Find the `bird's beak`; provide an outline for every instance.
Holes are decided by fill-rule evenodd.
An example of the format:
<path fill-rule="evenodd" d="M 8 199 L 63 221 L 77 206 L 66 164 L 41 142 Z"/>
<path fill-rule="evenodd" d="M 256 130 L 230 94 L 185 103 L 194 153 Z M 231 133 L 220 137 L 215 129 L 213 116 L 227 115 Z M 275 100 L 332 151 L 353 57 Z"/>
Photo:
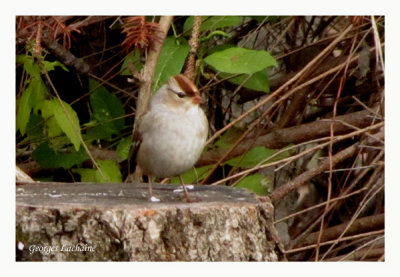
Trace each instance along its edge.
<path fill-rule="evenodd" d="M 203 104 L 204 101 L 203 100 L 200 94 L 195 94 L 197 95 L 193 96 L 192 101 L 194 104 Z"/>

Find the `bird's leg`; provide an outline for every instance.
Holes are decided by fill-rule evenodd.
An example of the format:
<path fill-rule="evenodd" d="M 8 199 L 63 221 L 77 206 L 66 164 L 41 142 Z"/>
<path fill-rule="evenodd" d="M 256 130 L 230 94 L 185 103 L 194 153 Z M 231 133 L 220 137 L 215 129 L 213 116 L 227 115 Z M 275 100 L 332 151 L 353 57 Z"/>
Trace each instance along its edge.
<path fill-rule="evenodd" d="M 148 190 L 149 195 L 149 199 L 150 198 L 154 196 L 153 193 L 152 186 L 152 182 L 149 177 L 148 186 L 148 188 L 149 192 Z"/>
<path fill-rule="evenodd" d="M 160 199 L 154 196 L 152 186 L 153 181 L 154 183 L 155 178 L 152 176 L 148 176 L 148 186 L 149 192 L 148 190 L 149 195 L 147 196 L 149 196 L 149 200 L 153 202 L 159 202 L 160 200 Z"/>
<path fill-rule="evenodd" d="M 189 196 L 189 193 L 184 183 L 183 179 L 181 175 L 179 175 L 179 178 L 184 191 L 184 194 L 187 202 L 191 202 L 191 200 Z"/>

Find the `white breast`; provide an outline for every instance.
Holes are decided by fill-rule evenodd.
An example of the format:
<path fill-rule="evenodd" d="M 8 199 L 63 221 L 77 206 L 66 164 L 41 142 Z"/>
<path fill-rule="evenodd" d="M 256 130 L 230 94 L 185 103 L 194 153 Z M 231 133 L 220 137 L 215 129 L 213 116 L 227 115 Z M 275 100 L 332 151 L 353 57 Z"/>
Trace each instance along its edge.
<path fill-rule="evenodd" d="M 171 111 L 171 109 L 153 109 L 143 117 L 140 129 L 142 136 L 142 142 L 139 149 L 137 161 L 145 174 L 155 176 L 159 178 L 170 177 L 179 175 L 190 169 L 197 161 L 204 147 L 208 132 L 208 125 L 206 117 L 202 109 L 197 104 L 183 113 L 182 115 L 182 111 Z"/>

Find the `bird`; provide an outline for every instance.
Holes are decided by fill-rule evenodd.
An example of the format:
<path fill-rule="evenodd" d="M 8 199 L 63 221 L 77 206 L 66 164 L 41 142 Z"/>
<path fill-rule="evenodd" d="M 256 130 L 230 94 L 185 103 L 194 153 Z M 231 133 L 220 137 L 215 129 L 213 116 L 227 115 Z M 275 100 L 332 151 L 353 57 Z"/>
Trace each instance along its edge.
<path fill-rule="evenodd" d="M 149 110 L 142 116 L 138 126 L 138 136 L 140 139 L 136 157 L 136 162 L 143 174 L 148 176 L 149 199 L 152 201 L 161 201 L 153 193 L 152 184 L 156 178 L 164 178 L 168 177 L 179 176 L 183 189 L 186 200 L 190 202 L 189 194 L 182 179 L 181 174 L 193 167 L 199 158 L 205 146 L 208 135 L 208 120 L 201 106 L 203 100 L 197 87 L 189 78 L 182 74 L 178 74 L 170 78 L 151 98 L 150 103 Z"/>

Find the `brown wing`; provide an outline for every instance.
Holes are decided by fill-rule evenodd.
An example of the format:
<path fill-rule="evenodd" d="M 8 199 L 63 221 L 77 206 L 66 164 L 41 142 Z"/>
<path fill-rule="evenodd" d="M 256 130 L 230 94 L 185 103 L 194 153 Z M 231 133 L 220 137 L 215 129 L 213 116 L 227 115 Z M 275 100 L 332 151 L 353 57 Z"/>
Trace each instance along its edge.
<path fill-rule="evenodd" d="M 138 127 L 133 132 L 131 143 L 130 151 L 128 157 L 128 175 L 132 174 L 135 170 L 136 162 L 135 163 L 136 159 L 137 152 L 139 149 L 140 145 L 142 141 L 142 137 Z"/>

